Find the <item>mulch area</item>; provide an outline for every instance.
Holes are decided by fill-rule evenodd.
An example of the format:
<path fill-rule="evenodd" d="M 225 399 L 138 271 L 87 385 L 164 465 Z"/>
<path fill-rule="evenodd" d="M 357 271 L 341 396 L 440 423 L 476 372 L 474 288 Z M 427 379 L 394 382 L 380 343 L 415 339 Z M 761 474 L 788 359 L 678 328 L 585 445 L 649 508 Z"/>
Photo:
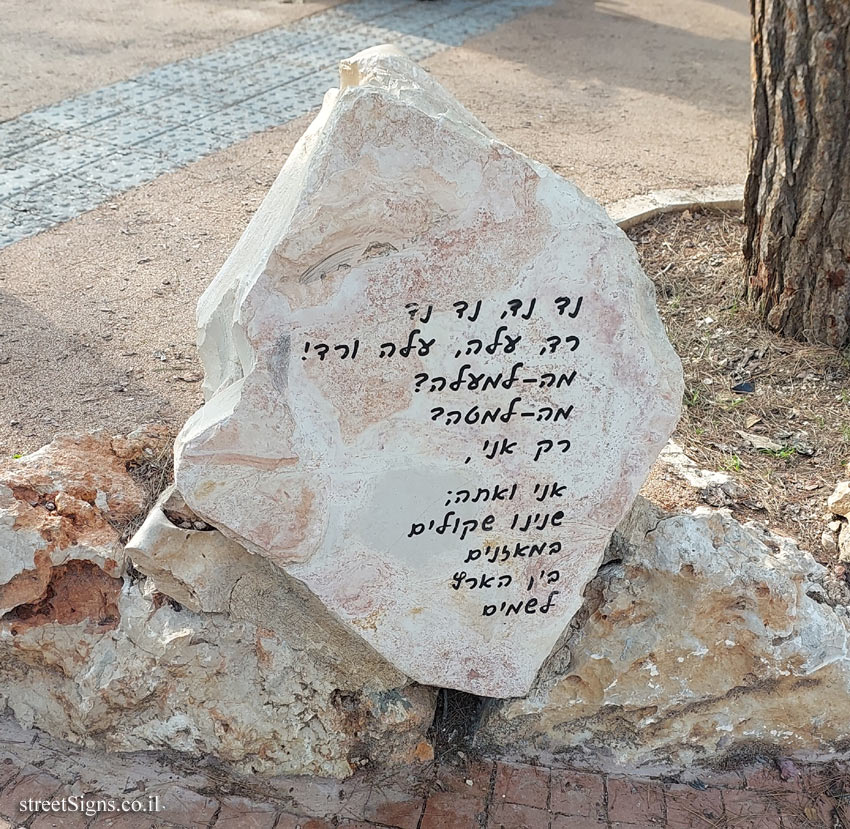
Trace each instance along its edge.
<path fill-rule="evenodd" d="M 655 284 L 658 308 L 675 349 L 682 358 L 686 383 L 684 412 L 674 438 L 701 468 L 730 472 L 747 493 L 730 507 L 740 520 L 757 519 L 780 533 L 795 539 L 823 563 L 836 564 L 821 547 L 820 538 L 829 519 L 825 502 L 839 479 L 848 477 L 847 465 L 850 458 L 850 352 L 785 339 L 767 330 L 742 298 L 743 268 L 741 249 L 744 228 L 738 215 L 687 212 L 656 218 L 629 231 L 645 271 Z"/>

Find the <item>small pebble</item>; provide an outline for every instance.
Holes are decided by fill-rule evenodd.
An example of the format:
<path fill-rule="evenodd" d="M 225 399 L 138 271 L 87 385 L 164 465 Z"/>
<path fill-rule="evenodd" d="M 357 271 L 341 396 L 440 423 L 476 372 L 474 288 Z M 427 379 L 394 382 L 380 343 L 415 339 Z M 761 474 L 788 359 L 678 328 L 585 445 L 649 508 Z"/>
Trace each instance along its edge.
<path fill-rule="evenodd" d="M 205 522 L 201 521 L 194 521 L 193 523 L 194 529 L 199 530 L 206 530 L 208 526 Z"/>

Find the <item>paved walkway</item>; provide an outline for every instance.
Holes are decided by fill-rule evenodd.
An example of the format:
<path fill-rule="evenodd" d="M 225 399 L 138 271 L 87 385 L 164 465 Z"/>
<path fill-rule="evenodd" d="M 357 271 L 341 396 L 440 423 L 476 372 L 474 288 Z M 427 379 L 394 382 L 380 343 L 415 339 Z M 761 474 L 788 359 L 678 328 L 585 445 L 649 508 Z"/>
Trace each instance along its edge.
<path fill-rule="evenodd" d="M 167 64 L 152 71 L 0 123 L 0 248 L 92 209 L 113 196 L 269 128 L 284 124 L 318 107 L 325 91 L 338 83 L 338 61 L 377 43 L 393 42 L 418 61 L 498 26 L 524 9 L 545 5 L 549 0 L 444 0 L 425 4 L 416 0 L 354 0 L 344 5 L 239 40 L 203 56 Z"/>
<path fill-rule="evenodd" d="M 186 827 L 190 829 L 379 829 L 688 829 L 848 829 L 850 825 L 850 765 L 841 764 L 801 767 L 785 762 L 719 773 L 689 772 L 678 778 L 640 778 L 481 760 L 471 761 L 453 752 L 451 761 L 387 775 L 367 770 L 342 783 L 321 779 L 232 780 L 213 764 L 157 754 L 108 755 L 75 747 L 0 717 L 0 829 L 24 826 L 34 829 L 151 829 L 155 827 Z M 155 795 L 160 806 L 156 816 L 124 814 L 38 813 L 20 808 L 22 800 L 75 798 L 135 801 L 146 806 Z"/>

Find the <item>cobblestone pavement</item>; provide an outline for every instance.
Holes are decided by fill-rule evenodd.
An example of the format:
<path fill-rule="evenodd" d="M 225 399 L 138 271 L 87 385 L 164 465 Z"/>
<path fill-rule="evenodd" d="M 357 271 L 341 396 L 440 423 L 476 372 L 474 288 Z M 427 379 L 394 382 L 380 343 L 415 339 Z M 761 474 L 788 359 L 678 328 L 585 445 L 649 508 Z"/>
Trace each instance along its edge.
<path fill-rule="evenodd" d="M 687 772 L 677 777 L 642 778 L 455 757 L 453 764 L 430 765 L 389 775 L 367 770 L 342 783 L 323 779 L 289 778 L 232 780 L 213 764 L 148 753 L 113 755 L 74 747 L 33 730 L 24 730 L 8 717 L 0 719 L 0 829 L 23 826 L 32 829 L 150 829 L 154 827 L 229 829 L 379 829 L 715 829 L 847 829 L 850 825 L 850 764 L 799 766 L 786 762 L 723 772 Z M 160 804 L 156 816 L 36 812 L 20 809 L 22 800 L 79 797 L 147 802 L 155 794 Z"/>
<path fill-rule="evenodd" d="M 343 5 L 239 40 L 203 56 L 167 64 L 149 72 L 0 123 L 0 248 L 39 232 L 97 206 L 110 197 L 276 125 L 281 125 L 318 107 L 325 91 L 338 83 L 337 64 L 342 59 L 370 46 L 392 41 L 418 61 L 492 29 L 525 9 L 546 5 L 550 0 L 444 0 L 436 4 L 413 0 L 354 0 Z"/>

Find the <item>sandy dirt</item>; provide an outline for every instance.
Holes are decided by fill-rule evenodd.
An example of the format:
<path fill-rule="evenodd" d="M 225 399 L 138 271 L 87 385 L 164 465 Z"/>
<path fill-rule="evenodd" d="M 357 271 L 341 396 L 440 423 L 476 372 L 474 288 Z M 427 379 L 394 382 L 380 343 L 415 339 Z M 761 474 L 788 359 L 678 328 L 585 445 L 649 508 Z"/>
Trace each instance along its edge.
<path fill-rule="evenodd" d="M 337 4 L 338 0 L 314 0 L 296 5 L 275 0 L 86 0 L 59 2 L 53 0 L 0 0 L 0 122 L 22 113 L 127 78 L 171 61 L 197 56 L 236 39 L 272 27 L 284 25 Z"/>
<path fill-rule="evenodd" d="M 504 141 L 548 165 L 598 199 L 608 202 L 654 189 L 744 182 L 750 119 L 749 82 L 749 20 L 745 1 L 681 0 L 561 0 L 458 48 L 434 57 L 427 64 L 434 74 Z"/>
<path fill-rule="evenodd" d="M 200 369 L 195 352 L 194 304 L 225 259 L 307 122 L 307 118 L 264 133 L 145 185 L 59 227 L 0 251 L 0 452 L 8 454 L 36 449 L 58 432 L 103 427 L 117 431 L 148 421 L 164 421 L 177 429 L 200 402 Z M 748 24 L 745 0 L 636 0 L 594 3 L 589 0 L 562 0 L 431 59 L 424 64 L 501 138 L 577 182 L 587 193 L 605 202 L 657 188 L 742 182 L 744 178 L 749 129 Z M 47 78 L 57 65 L 48 59 L 42 72 Z M 153 49 L 149 66 L 163 53 Z"/>

